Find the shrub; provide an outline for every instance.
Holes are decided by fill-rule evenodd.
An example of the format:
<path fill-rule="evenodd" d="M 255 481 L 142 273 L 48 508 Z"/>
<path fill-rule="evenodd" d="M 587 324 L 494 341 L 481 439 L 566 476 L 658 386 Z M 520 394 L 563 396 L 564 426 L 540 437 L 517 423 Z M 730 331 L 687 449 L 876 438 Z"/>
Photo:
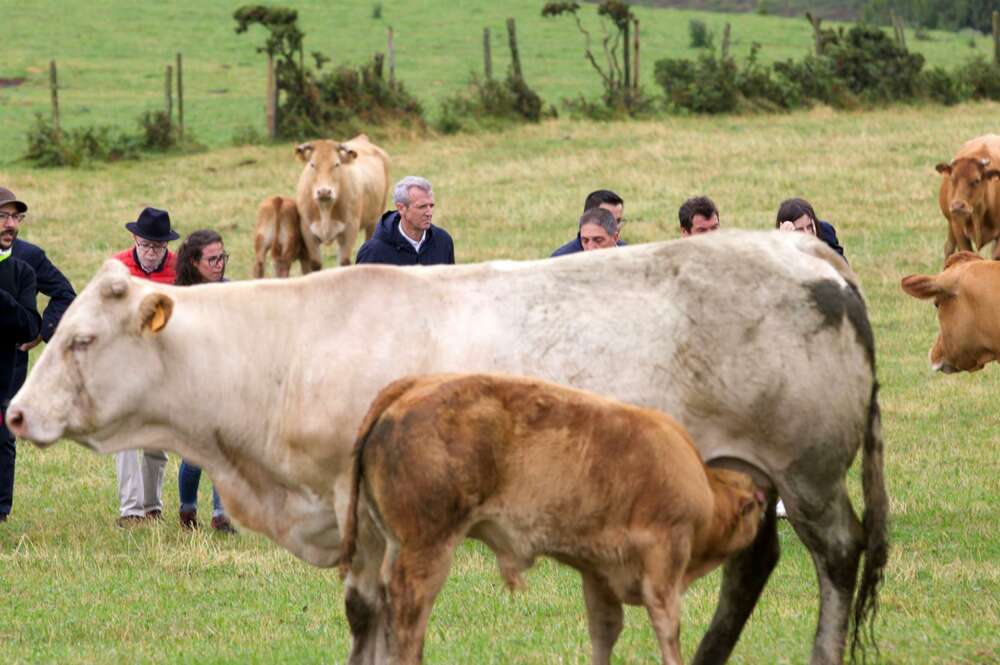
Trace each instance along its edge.
<path fill-rule="evenodd" d="M 969 86 L 971 97 L 978 99 L 988 99 L 1000 102 L 1000 66 L 991 63 L 981 56 L 978 56 L 969 60 L 956 70 L 956 75 Z"/>
<path fill-rule="evenodd" d="M 441 114 L 436 128 L 445 133 L 453 133 L 466 129 L 470 129 L 472 125 L 495 128 L 519 122 L 538 122 L 543 114 L 543 104 L 541 98 L 510 70 L 504 81 L 488 79 L 484 80 L 475 75 L 472 76 L 468 91 L 443 100 L 441 104 Z"/>
<path fill-rule="evenodd" d="M 147 111 L 140 117 L 139 122 L 141 133 L 141 146 L 145 149 L 155 151 L 166 151 L 179 146 L 179 134 L 178 127 L 164 111 Z"/>
<path fill-rule="evenodd" d="M 693 48 L 699 48 L 712 49 L 714 44 L 714 35 L 708 28 L 705 22 L 699 19 L 691 19 L 688 26 L 690 39 L 690 46 Z"/>
<path fill-rule="evenodd" d="M 654 64 L 655 79 L 664 90 L 669 104 L 677 109 L 685 109 L 699 113 L 721 113 L 735 110 L 738 102 L 739 92 L 736 80 L 737 75 L 736 66 L 731 59 L 717 59 L 713 53 L 701 53 L 695 61 L 684 59 L 661 59 Z"/>
<path fill-rule="evenodd" d="M 940 66 L 924 71 L 921 75 L 923 88 L 929 98 L 945 105 L 953 105 L 969 99 L 972 93 L 971 86 L 959 76 L 954 76 Z"/>
<path fill-rule="evenodd" d="M 851 28 L 845 36 L 841 35 L 824 47 L 823 56 L 831 61 L 835 75 L 843 81 L 851 91 L 871 101 L 884 101 L 908 99 L 914 97 L 919 90 L 919 75 L 924 63 L 923 55 L 910 53 L 887 36 L 881 29 L 860 25 Z"/>
<path fill-rule="evenodd" d="M 267 142 L 265 136 L 253 125 L 246 124 L 238 127 L 234 130 L 231 141 L 234 146 L 257 145 Z"/>

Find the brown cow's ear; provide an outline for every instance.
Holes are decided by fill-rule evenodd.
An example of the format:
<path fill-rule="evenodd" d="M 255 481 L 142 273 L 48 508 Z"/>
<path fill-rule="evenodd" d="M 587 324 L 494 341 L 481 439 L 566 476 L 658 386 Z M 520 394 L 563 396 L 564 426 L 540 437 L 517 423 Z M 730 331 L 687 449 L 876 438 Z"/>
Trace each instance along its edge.
<path fill-rule="evenodd" d="M 951 165 L 943 163 L 939 163 L 934 167 L 938 173 L 945 174 L 949 174 L 953 171 Z"/>
<path fill-rule="evenodd" d="M 338 149 L 342 162 L 347 163 L 358 157 L 357 152 L 350 148 L 342 144 L 339 144 Z"/>
<path fill-rule="evenodd" d="M 299 144 L 295 149 L 296 157 L 303 163 L 307 162 L 310 158 L 314 150 L 314 145 L 310 142 Z"/>
<path fill-rule="evenodd" d="M 948 292 L 936 281 L 936 276 L 932 276 L 916 274 L 905 277 L 901 280 L 901 287 L 904 292 L 913 297 L 920 299 L 931 299 Z"/>
<path fill-rule="evenodd" d="M 985 179 L 997 178 L 1000 179 L 1000 170 L 996 169 L 992 169 L 985 171 L 983 175 Z"/>
<path fill-rule="evenodd" d="M 139 305 L 138 318 L 140 332 L 158 333 L 165 327 L 171 316 L 174 302 L 169 296 L 161 293 L 153 293 L 146 296 Z"/>

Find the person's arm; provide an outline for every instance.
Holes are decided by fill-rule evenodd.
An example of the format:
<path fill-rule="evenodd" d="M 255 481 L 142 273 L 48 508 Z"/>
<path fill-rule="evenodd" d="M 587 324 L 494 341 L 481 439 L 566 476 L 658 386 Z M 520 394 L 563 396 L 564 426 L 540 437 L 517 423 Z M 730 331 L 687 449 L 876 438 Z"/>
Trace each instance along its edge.
<path fill-rule="evenodd" d="M 43 252 L 41 252 L 41 259 L 35 267 L 37 290 L 51 299 L 43 312 L 40 338 L 46 342 L 50 340 L 63 315 L 76 296 L 74 289 L 68 279 L 51 262 Z"/>
<path fill-rule="evenodd" d="M 31 341 L 38 337 L 41 324 L 41 318 L 37 311 L 36 300 L 36 281 L 34 271 L 26 264 L 20 262 L 19 266 L 9 266 L 9 274 L 12 278 L 0 288 L 0 330 L 3 330 L 7 339 L 17 344 Z M 7 261 L 16 261 L 16 259 L 7 259 Z"/>

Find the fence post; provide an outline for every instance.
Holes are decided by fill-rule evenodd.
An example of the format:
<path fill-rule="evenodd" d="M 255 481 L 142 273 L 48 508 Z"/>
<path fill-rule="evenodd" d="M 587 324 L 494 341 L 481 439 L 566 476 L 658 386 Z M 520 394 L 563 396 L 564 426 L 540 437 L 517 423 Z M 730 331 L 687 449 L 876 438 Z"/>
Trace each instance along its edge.
<path fill-rule="evenodd" d="M 823 49 L 823 45 L 821 27 L 821 18 L 813 17 L 810 12 L 806 12 L 805 15 L 807 19 L 813 27 L 815 47 L 815 54 L 818 56 L 822 55 Z"/>
<path fill-rule="evenodd" d="M 721 58 L 724 60 L 729 59 L 731 35 L 731 26 L 729 22 L 725 24 L 721 46 Z"/>
<path fill-rule="evenodd" d="M 273 55 L 268 53 L 267 76 L 266 105 L 266 112 L 267 130 L 269 139 L 273 141 L 276 137 L 276 129 L 277 93 L 274 68 Z"/>
<path fill-rule="evenodd" d="M 389 71 L 389 88 L 395 88 L 395 68 L 394 45 L 394 34 L 392 26 L 388 27 L 387 42 L 388 65 Z"/>
<path fill-rule="evenodd" d="M 184 122 L 183 99 L 182 63 L 182 57 L 181 53 L 176 53 L 176 60 L 177 99 L 179 135 L 181 142 L 183 142 L 184 136 Z"/>
<path fill-rule="evenodd" d="M 623 59 L 624 79 L 622 89 L 625 92 L 631 88 L 631 64 L 630 41 L 630 22 L 626 19 L 623 28 Z"/>
<path fill-rule="evenodd" d="M 519 56 L 516 35 L 515 19 L 511 17 L 506 22 L 509 40 L 509 45 L 511 53 L 513 74 L 516 80 L 523 81 L 523 76 Z"/>
<path fill-rule="evenodd" d="M 639 19 L 635 18 L 634 21 L 634 60 L 633 83 L 633 88 L 638 91 L 639 85 L 640 59 L 639 55 L 640 51 L 640 26 Z"/>
<path fill-rule="evenodd" d="M 992 16 L 992 28 L 994 47 L 994 58 L 996 66 L 1000 66 L 1000 11 L 993 11 Z"/>
<path fill-rule="evenodd" d="M 165 110 L 168 121 L 172 121 L 172 90 L 173 86 L 172 71 L 172 66 L 167 64 L 165 71 Z"/>
<path fill-rule="evenodd" d="M 373 60 L 373 73 L 376 79 L 381 80 L 383 77 L 383 71 L 384 67 L 385 55 L 381 53 L 375 53 Z"/>
<path fill-rule="evenodd" d="M 52 123 L 55 136 L 58 141 L 61 137 L 60 123 L 57 86 L 57 68 L 55 60 L 51 60 L 49 70 L 52 111 Z"/>
<path fill-rule="evenodd" d="M 491 53 L 490 30 L 487 26 L 483 31 L 484 70 L 486 80 L 492 80 L 492 62 Z"/>

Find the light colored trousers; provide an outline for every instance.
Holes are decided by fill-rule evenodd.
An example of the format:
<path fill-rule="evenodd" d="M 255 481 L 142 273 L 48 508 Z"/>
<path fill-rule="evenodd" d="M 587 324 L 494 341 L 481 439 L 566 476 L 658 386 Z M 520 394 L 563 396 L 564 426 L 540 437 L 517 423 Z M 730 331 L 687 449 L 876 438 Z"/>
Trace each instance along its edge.
<path fill-rule="evenodd" d="M 163 510 L 162 495 L 162 488 L 167 457 L 165 451 L 155 450 L 127 450 L 116 453 L 116 465 L 119 493 L 121 516 L 143 516 L 150 510 Z"/>

